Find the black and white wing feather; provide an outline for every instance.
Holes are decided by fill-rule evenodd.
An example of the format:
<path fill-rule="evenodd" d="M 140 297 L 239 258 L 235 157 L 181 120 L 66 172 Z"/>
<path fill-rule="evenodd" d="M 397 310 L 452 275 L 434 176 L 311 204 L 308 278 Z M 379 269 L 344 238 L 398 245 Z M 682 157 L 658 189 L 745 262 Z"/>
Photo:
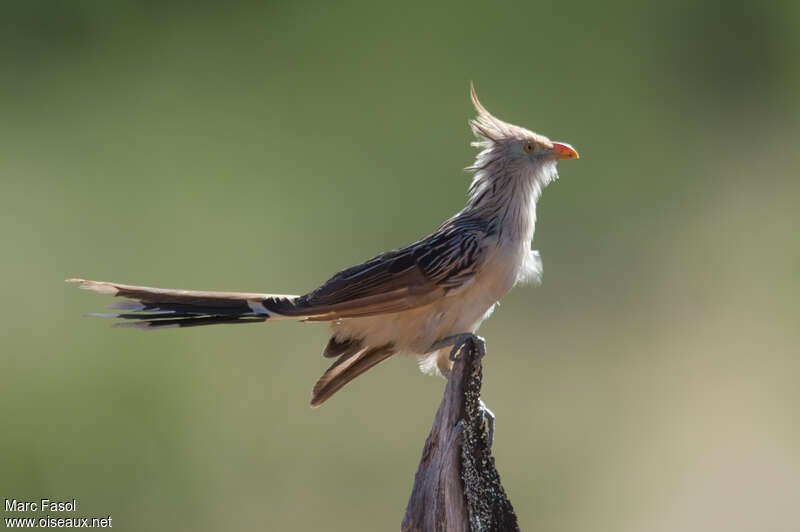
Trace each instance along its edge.
<path fill-rule="evenodd" d="M 487 227 L 484 221 L 457 217 L 445 223 L 432 235 L 403 248 L 383 253 L 366 262 L 339 272 L 317 289 L 292 301 L 292 308 L 273 309 L 285 316 L 295 314 L 314 321 L 366 316 L 397 312 L 425 305 L 468 285 L 480 269 L 486 256 L 486 243 Z M 265 308 L 270 309 L 270 301 L 264 301 Z"/>

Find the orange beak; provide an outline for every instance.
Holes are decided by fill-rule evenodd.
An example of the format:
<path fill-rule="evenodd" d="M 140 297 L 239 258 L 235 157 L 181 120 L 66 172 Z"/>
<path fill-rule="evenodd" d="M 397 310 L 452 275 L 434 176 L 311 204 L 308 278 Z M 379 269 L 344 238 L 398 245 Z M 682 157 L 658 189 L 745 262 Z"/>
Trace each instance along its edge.
<path fill-rule="evenodd" d="M 560 159 L 579 158 L 578 152 L 570 145 L 566 143 L 552 142 L 553 146 L 551 152 L 555 155 L 556 159 Z"/>

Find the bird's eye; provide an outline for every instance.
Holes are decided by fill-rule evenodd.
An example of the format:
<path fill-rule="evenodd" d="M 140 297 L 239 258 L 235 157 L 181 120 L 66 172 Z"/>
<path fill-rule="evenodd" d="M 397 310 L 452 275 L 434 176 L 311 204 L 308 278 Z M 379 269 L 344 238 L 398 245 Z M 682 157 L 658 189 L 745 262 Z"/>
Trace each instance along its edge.
<path fill-rule="evenodd" d="M 524 146 L 524 151 L 529 154 L 534 152 L 535 148 L 535 145 L 531 142 L 527 142 Z"/>

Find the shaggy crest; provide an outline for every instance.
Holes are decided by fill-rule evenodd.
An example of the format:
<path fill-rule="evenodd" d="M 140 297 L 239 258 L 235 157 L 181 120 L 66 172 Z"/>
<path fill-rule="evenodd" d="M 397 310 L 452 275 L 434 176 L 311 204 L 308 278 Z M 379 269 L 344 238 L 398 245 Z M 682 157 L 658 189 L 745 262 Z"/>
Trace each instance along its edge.
<path fill-rule="evenodd" d="M 552 146 L 549 139 L 526 129 L 503 121 L 494 116 L 480 103 L 473 84 L 470 82 L 470 96 L 474 107 L 478 114 L 476 118 L 470 121 L 471 128 L 476 137 L 482 140 L 474 142 L 472 146 L 487 148 L 510 141 L 530 140 L 545 146 Z"/>

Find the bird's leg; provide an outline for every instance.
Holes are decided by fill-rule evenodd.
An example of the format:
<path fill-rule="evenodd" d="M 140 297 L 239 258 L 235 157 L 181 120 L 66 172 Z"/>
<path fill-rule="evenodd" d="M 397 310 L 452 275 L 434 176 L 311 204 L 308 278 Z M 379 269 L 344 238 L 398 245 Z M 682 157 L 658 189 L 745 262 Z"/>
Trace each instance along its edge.
<path fill-rule="evenodd" d="M 452 361 L 455 361 L 457 354 L 468 340 L 472 340 L 481 359 L 486 354 L 485 339 L 472 333 L 462 333 L 438 340 L 429 347 L 427 353 L 435 351 L 447 346 L 452 345 L 453 347 L 448 358 Z"/>

